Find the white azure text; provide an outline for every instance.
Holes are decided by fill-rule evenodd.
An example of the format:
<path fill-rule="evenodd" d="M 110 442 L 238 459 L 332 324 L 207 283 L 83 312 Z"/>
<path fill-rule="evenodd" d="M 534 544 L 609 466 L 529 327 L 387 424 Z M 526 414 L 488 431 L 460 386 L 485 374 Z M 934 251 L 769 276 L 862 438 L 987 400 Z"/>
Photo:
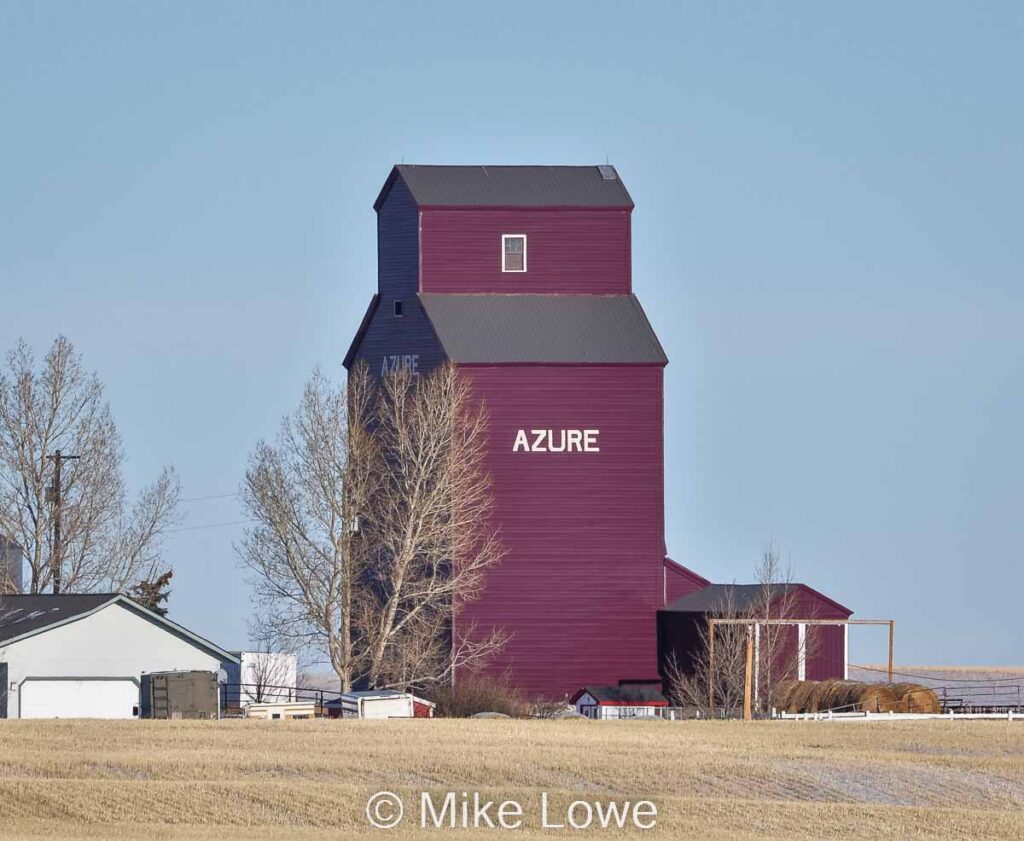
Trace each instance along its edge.
<path fill-rule="evenodd" d="M 570 452 L 593 453 L 600 452 L 598 441 L 599 429 L 563 429 L 559 430 L 545 429 L 518 429 L 512 452 L 548 452 L 553 453 Z"/>

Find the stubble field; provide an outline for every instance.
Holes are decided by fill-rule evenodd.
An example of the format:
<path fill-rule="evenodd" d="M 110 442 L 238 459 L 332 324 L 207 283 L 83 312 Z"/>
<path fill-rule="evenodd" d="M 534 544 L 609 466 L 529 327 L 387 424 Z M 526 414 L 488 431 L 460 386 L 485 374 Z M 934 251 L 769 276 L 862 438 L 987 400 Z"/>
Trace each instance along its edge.
<path fill-rule="evenodd" d="M 323 839 L 506 836 L 501 830 L 461 831 L 417 828 L 419 793 L 479 792 L 489 799 L 516 799 L 524 805 L 524 825 L 514 837 L 777 838 L 1019 838 L 1024 836 L 1024 722 L 646 722 L 419 720 L 380 722 L 336 721 L 280 722 L 0 722 L 0 835 L 4 838 L 128 839 Z M 655 801 L 659 815 L 654 830 L 542 830 L 538 803 L 547 791 L 554 824 L 571 801 Z M 364 813 L 368 796 L 385 788 L 402 796 L 407 804 L 405 821 L 391 832 L 371 828 Z"/>

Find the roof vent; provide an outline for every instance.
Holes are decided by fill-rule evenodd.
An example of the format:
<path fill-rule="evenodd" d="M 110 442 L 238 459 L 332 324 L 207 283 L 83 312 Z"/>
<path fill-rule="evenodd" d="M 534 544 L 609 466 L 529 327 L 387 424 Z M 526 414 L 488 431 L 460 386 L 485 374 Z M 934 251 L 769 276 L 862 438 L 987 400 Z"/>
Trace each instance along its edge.
<path fill-rule="evenodd" d="M 608 180 L 610 181 L 617 180 L 617 173 L 613 165 L 599 165 L 598 168 L 601 175 L 604 180 Z"/>

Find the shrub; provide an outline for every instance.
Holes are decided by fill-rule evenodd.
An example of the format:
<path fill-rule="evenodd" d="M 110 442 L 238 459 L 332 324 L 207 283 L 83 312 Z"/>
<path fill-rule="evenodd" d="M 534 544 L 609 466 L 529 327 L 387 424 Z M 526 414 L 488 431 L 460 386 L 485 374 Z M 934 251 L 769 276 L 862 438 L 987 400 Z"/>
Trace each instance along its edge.
<path fill-rule="evenodd" d="M 436 717 L 455 718 L 467 718 L 481 712 L 491 712 L 500 713 L 516 718 L 525 717 L 530 714 L 530 705 L 522 698 L 521 694 L 506 682 L 480 675 L 476 675 L 460 679 L 455 686 L 438 687 L 430 695 L 436 706 L 435 713 Z"/>

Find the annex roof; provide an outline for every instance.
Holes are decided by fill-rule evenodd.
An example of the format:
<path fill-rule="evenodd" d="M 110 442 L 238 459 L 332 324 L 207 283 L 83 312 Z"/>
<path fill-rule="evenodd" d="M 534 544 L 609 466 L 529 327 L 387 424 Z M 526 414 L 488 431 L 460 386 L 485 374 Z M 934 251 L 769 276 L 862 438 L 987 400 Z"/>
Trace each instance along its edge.
<path fill-rule="evenodd" d="M 667 358 L 636 296 L 563 295 L 437 294 L 425 293 L 420 295 L 424 309 L 447 356 L 452 362 L 474 364 L 526 363 L 667 364 Z"/>
<path fill-rule="evenodd" d="M 239 658 L 170 620 L 142 606 L 120 593 L 90 593 L 86 594 L 17 594 L 0 596 L 0 644 L 7 644 L 86 617 L 112 604 L 119 604 L 153 622 L 226 660 L 237 662 Z"/>
<path fill-rule="evenodd" d="M 487 207 L 552 207 L 633 208 L 633 202 L 613 166 L 459 166 L 398 164 L 393 168 L 374 205 L 379 210 L 396 177 L 402 177 L 418 206 Z"/>
<path fill-rule="evenodd" d="M 764 588 L 762 584 L 713 584 L 681 597 L 661 610 L 670 612 L 715 613 L 731 612 L 743 614 L 757 607 L 762 603 Z M 787 595 L 791 589 L 803 590 L 849 614 L 851 611 L 823 594 L 803 584 L 770 584 L 773 601 Z"/>
<path fill-rule="evenodd" d="M 650 684 L 627 684 L 623 685 L 587 685 L 577 692 L 573 698 L 574 703 L 585 693 L 590 694 L 599 704 L 618 705 L 667 705 L 667 700 L 657 685 Z"/>

